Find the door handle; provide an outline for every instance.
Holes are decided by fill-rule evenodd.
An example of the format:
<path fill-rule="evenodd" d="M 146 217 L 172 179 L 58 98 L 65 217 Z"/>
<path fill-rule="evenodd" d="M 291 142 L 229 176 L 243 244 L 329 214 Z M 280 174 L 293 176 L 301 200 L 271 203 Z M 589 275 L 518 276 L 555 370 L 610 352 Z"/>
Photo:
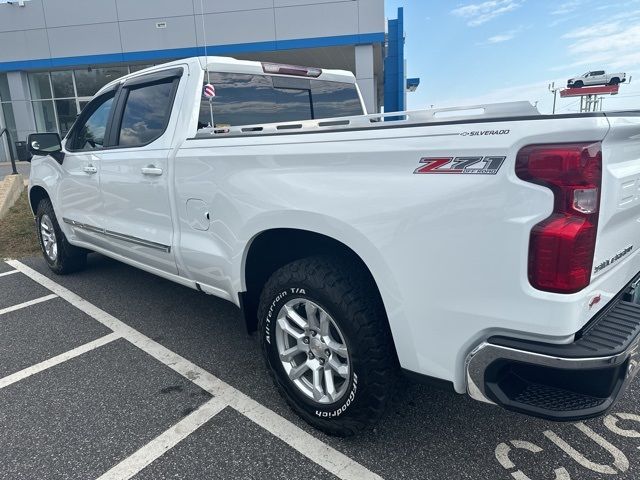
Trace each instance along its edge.
<path fill-rule="evenodd" d="M 155 167 L 154 165 L 150 165 L 150 166 L 140 168 L 143 175 L 159 176 L 163 174 L 163 169 L 161 168 Z"/>
<path fill-rule="evenodd" d="M 98 171 L 96 167 L 90 164 L 83 168 L 83 171 L 88 174 L 94 174 Z"/>

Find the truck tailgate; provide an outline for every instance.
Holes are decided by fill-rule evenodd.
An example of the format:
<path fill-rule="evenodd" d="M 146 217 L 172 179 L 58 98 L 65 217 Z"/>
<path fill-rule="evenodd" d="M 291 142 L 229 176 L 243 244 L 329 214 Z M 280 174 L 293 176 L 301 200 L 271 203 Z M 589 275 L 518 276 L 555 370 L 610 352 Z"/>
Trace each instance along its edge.
<path fill-rule="evenodd" d="M 603 164 L 601 201 L 597 240 L 592 273 L 592 284 L 599 285 L 609 295 L 623 288 L 640 270 L 640 257 L 638 253 L 640 245 L 640 114 L 636 113 L 607 114 L 611 127 L 602 144 Z"/>

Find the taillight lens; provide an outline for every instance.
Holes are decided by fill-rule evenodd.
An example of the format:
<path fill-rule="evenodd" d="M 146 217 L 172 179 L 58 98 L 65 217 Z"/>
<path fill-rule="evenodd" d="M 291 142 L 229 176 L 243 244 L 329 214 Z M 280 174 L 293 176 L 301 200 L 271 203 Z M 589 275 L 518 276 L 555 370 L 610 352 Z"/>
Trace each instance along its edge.
<path fill-rule="evenodd" d="M 602 170 L 602 158 L 601 143 L 589 143 L 542 145 L 533 145 L 525 147 L 517 154 L 516 173 L 520 179 L 548 187 L 554 193 L 554 209 L 551 216 L 534 226 L 530 235 L 528 273 L 530 283 L 537 289 L 560 293 L 575 293 L 590 284 L 596 240 L 599 211 Z"/>

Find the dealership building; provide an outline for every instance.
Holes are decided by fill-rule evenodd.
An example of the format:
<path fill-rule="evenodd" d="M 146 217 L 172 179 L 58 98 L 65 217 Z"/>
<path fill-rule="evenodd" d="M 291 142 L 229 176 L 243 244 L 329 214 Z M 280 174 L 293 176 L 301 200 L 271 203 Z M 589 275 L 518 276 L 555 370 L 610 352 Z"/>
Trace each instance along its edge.
<path fill-rule="evenodd" d="M 399 9 L 396 19 L 385 19 L 384 0 L 134 0 L 0 0 L 0 133 L 5 129 L 9 132 L 0 137 L 0 161 L 23 157 L 24 143 L 28 134 L 34 132 L 51 132 L 66 133 L 83 107 L 101 86 L 120 76 L 165 61 L 204 54 L 230 56 L 242 59 L 349 70 L 354 73 L 369 112 L 404 110 L 407 87 L 414 88 L 418 79 L 407 80 L 405 74 L 403 12 Z"/>

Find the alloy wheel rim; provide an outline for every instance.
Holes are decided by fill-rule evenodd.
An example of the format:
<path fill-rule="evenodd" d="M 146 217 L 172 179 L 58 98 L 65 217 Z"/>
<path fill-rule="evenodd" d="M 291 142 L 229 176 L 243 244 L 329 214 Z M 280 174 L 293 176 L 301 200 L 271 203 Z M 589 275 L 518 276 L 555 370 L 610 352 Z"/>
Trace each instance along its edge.
<path fill-rule="evenodd" d="M 286 373 L 295 387 L 308 398 L 320 404 L 334 403 L 344 396 L 348 388 L 351 369 L 350 355 L 345 338 L 335 321 L 324 309 L 314 302 L 303 298 L 299 298 L 288 301 L 278 312 L 275 328 L 275 337 L 279 358 Z"/>
<path fill-rule="evenodd" d="M 40 230 L 44 253 L 52 261 L 56 261 L 58 254 L 57 241 L 52 221 L 48 215 L 44 214 L 41 218 L 40 223 Z"/>

